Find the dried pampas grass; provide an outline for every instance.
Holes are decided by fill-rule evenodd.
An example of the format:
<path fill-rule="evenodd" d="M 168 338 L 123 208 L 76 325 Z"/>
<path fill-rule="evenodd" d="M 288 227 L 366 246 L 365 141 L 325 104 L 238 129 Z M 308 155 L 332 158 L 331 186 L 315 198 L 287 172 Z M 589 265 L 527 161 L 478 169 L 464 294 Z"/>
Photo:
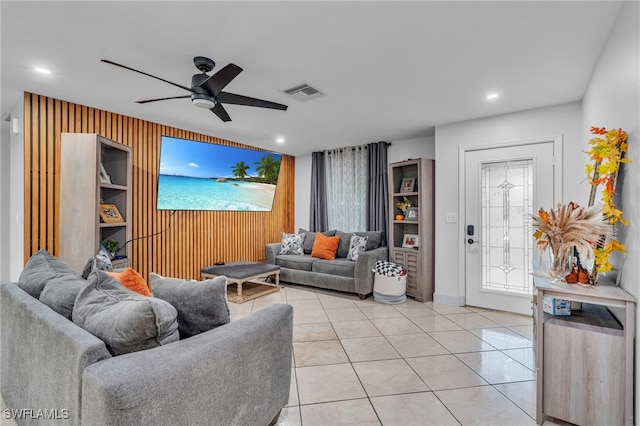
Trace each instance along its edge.
<path fill-rule="evenodd" d="M 599 244 L 604 243 L 606 239 L 612 236 L 614 228 L 603 214 L 601 207 L 595 206 L 584 208 L 572 202 L 564 205 L 558 204 L 557 208 L 548 212 L 540 208 L 537 216 L 533 216 L 535 230 L 534 235 L 541 251 L 551 249 L 554 259 L 554 264 L 567 265 L 572 256 L 575 247 L 582 261 L 590 261 L 594 256 L 593 248 Z"/>

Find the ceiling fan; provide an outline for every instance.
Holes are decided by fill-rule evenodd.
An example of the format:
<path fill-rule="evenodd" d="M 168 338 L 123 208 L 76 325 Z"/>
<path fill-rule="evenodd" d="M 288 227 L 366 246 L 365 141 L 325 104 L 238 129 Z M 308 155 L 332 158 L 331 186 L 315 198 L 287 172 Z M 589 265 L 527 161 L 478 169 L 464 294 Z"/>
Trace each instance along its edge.
<path fill-rule="evenodd" d="M 286 111 L 288 106 L 268 101 L 222 91 L 243 69 L 232 63 L 230 63 L 212 75 L 206 74 L 215 68 L 215 62 L 207 57 L 197 56 L 193 60 L 195 65 L 202 73 L 192 75 L 191 87 L 187 87 L 130 67 L 105 59 L 100 61 L 151 77 L 191 92 L 190 95 L 178 96 L 136 101 L 141 104 L 172 99 L 191 98 L 193 104 L 199 107 L 209 109 L 224 122 L 231 121 L 230 116 L 221 104 L 232 104 L 274 109 Z"/>

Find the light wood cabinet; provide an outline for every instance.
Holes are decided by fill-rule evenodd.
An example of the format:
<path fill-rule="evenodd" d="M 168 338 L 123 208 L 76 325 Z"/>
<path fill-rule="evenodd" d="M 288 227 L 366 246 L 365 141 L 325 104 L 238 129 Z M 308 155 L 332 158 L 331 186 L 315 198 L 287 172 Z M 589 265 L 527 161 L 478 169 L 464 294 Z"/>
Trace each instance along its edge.
<path fill-rule="evenodd" d="M 411 159 L 389 165 L 390 220 L 389 233 L 389 239 L 390 259 L 395 263 L 402 265 L 407 272 L 407 294 L 419 301 L 433 300 L 434 283 L 434 160 L 426 159 Z M 406 197 L 417 209 L 417 218 L 406 217 L 402 220 L 397 220 L 395 215 L 402 214 L 401 210 L 396 207 L 396 203 Z M 407 235 L 415 235 L 419 238 L 417 247 L 403 247 L 403 243 Z M 406 186 L 407 182 L 414 181 L 410 188 Z"/>
<path fill-rule="evenodd" d="M 116 239 L 121 247 L 117 254 L 127 257 L 128 253 L 125 243 L 131 239 L 132 199 L 132 165 L 131 148 L 95 134 L 63 133 L 61 140 L 60 183 L 59 257 L 80 274 L 88 259 L 99 251 L 99 242 L 109 239 Z M 123 220 L 105 223 L 101 218 L 99 209 L 101 204 L 114 204 Z M 101 179 L 101 165 L 108 176 Z"/>
<path fill-rule="evenodd" d="M 542 425 L 547 418 L 556 419 L 579 425 L 633 425 L 633 384 L 634 374 L 633 359 L 635 327 L 635 305 L 633 297 L 623 289 L 609 283 L 603 278 L 598 286 L 593 287 L 554 282 L 544 277 L 534 276 L 537 293 L 537 303 L 535 315 L 535 323 L 537 382 L 537 423 Z M 552 297 L 582 303 L 582 309 L 566 317 L 555 317 L 542 312 L 543 297 Z"/>

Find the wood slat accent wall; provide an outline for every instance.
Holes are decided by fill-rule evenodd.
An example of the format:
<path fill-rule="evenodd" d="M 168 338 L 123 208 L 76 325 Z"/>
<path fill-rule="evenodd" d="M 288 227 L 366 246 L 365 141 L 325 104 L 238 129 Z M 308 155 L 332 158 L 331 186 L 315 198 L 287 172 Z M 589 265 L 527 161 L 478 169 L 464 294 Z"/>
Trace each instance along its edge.
<path fill-rule="evenodd" d="M 200 269 L 217 261 L 258 261 L 265 258 L 265 243 L 279 241 L 281 231 L 292 232 L 294 224 L 294 157 L 283 155 L 272 212 L 172 211 L 156 211 L 156 197 L 161 135 L 246 148 L 256 148 L 230 141 L 183 130 L 122 115 L 25 92 L 24 99 L 25 241 L 24 262 L 39 249 L 45 249 L 54 254 L 58 254 L 59 185 L 61 132 L 96 133 L 133 148 L 133 238 L 156 235 L 131 241 L 128 251 L 133 267 L 146 278 L 151 271 L 166 276 L 200 279 Z"/>

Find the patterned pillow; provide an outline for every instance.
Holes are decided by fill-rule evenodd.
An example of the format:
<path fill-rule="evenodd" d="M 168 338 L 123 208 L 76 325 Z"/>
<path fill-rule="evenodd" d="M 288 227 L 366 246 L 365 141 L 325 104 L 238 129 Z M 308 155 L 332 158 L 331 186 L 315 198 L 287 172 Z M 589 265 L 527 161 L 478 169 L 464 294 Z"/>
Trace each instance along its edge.
<path fill-rule="evenodd" d="M 360 253 L 366 251 L 367 242 L 369 237 L 364 236 L 352 235 L 350 241 L 349 249 L 347 257 L 347 260 L 356 261 L 358 258 Z"/>
<path fill-rule="evenodd" d="M 280 253 L 278 254 L 304 255 L 303 244 L 305 238 L 305 234 L 289 234 L 282 231 L 282 243 Z"/>

